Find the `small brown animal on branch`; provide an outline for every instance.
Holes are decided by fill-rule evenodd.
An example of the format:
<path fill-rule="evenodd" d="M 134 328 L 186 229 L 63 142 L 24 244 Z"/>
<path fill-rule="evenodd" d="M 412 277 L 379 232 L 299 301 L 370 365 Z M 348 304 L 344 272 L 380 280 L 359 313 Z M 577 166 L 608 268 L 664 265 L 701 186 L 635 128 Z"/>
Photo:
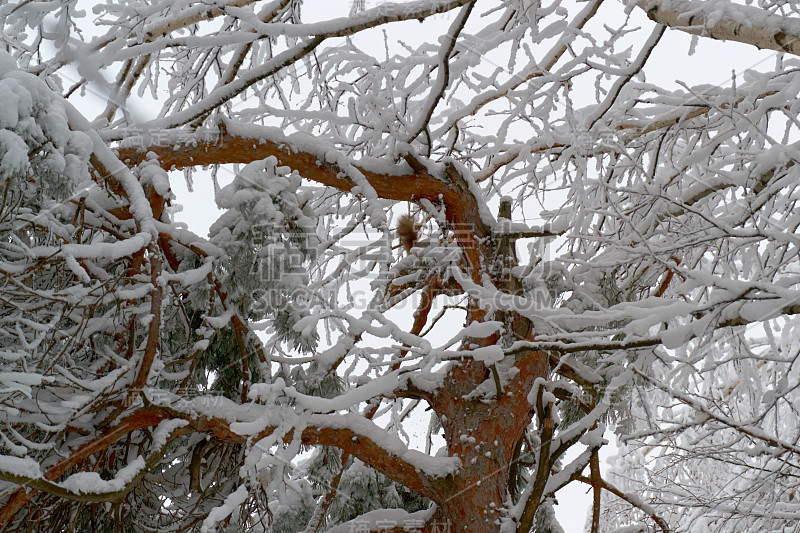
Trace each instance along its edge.
<path fill-rule="evenodd" d="M 411 249 L 419 242 L 419 231 L 421 227 L 415 220 L 413 216 L 405 214 L 399 217 L 395 231 L 400 241 L 400 243 L 406 253 L 410 253 Z"/>

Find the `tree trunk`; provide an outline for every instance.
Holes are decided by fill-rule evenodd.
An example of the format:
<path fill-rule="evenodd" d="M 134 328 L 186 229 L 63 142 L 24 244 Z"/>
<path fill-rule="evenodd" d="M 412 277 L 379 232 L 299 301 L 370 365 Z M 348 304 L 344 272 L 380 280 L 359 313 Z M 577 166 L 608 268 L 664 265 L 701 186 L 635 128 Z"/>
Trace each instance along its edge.
<path fill-rule="evenodd" d="M 437 405 L 450 454 L 461 459 L 463 467 L 459 474 L 440 481 L 441 500 L 437 501 L 440 511 L 438 520 L 444 521 L 452 533 L 463 531 L 479 533 L 498 532 L 500 525 L 500 511 L 509 499 L 509 475 L 515 459 L 515 449 L 531 419 L 533 407 L 526 398 L 537 377 L 543 377 L 547 371 L 545 353 L 525 357 L 526 367 L 517 366 L 521 373 L 505 384 L 502 394 L 492 399 L 484 397 L 472 398 L 468 396 L 480 384 L 493 379 L 491 371 L 482 363 L 475 361 L 464 362 L 452 370 L 449 378 L 437 396 L 441 403 Z"/>

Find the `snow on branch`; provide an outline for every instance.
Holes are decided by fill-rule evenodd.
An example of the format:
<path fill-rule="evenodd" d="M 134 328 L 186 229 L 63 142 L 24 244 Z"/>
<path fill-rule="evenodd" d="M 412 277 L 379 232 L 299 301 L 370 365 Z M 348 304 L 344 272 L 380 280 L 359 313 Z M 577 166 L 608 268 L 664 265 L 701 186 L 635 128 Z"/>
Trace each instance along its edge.
<path fill-rule="evenodd" d="M 172 405 L 159 407 L 172 417 L 185 419 L 197 431 L 210 433 L 223 442 L 252 442 L 254 450 L 260 453 L 268 451 L 262 442 L 274 433 L 287 431 L 286 420 L 294 421 L 298 437 L 303 444 L 334 446 L 358 458 L 368 465 L 421 494 L 430 497 L 434 495 L 434 485 L 438 478 L 444 478 L 458 471 L 462 467 L 459 457 L 432 457 L 416 450 L 411 449 L 396 436 L 388 433 L 374 422 L 356 413 L 314 414 L 276 406 L 251 404 L 237 405 L 220 398 L 199 398 L 192 402 L 182 401 Z"/>
<path fill-rule="evenodd" d="M 760 48 L 800 55 L 800 18 L 796 18 L 769 13 L 758 7 L 736 3 L 728 0 L 643 0 L 638 3 L 639 7 L 645 11 L 650 19 L 658 23 L 696 35 L 709 37 L 720 40 L 730 40 L 752 45 Z"/>
<path fill-rule="evenodd" d="M 188 423 L 184 420 L 164 420 L 156 428 L 154 437 L 158 443 L 155 450 L 146 458 L 140 456 L 121 469 L 113 479 L 105 480 L 95 472 L 79 472 L 71 475 L 61 482 L 54 482 L 43 476 L 38 463 L 30 458 L 18 458 L 11 456 L 0 456 L 0 480 L 7 481 L 56 496 L 75 501 L 120 503 L 142 480 L 149 470 L 155 467 L 165 454 L 167 447 Z"/>
<path fill-rule="evenodd" d="M 458 171 L 435 167 L 436 176 L 427 169 L 411 173 L 409 165 L 371 158 L 345 165 L 352 167 L 350 174 L 341 167 L 347 161 L 337 154 L 334 158 L 335 149 L 328 144 L 305 134 L 286 135 L 277 128 L 249 125 L 226 120 L 225 131 L 210 139 L 202 134 L 192 135 L 180 130 L 158 131 L 158 141 L 142 150 L 122 147 L 118 149 L 119 158 L 131 164 L 141 160 L 146 152 L 157 154 L 159 163 L 165 170 L 228 163 L 248 163 L 271 156 L 277 157 L 280 163 L 298 171 L 303 178 L 344 191 L 352 191 L 363 177 L 379 198 L 406 202 L 426 200 L 439 204 L 443 203 L 449 207 L 446 212 L 453 223 L 471 227 L 475 221 L 485 221 L 485 216 L 472 190 L 465 184 L 453 183 L 451 177 Z M 106 135 L 105 140 L 118 140 L 124 138 L 124 130 L 112 135 Z M 461 232 L 456 236 L 469 237 L 469 232 Z M 180 138 L 183 143 L 171 142 Z M 467 246 L 474 247 L 474 242 Z"/>

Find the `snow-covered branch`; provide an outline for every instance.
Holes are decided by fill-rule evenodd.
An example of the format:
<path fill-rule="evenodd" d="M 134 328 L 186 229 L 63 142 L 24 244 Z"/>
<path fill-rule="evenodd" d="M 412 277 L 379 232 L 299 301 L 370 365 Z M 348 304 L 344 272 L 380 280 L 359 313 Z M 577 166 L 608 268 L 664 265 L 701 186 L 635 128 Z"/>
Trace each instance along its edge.
<path fill-rule="evenodd" d="M 692 34 L 722 40 L 728 40 L 740 42 L 758 47 L 800 56 L 800 18 L 769 13 L 758 7 L 738 3 L 728 0 L 642 0 L 638 4 L 652 21 Z"/>

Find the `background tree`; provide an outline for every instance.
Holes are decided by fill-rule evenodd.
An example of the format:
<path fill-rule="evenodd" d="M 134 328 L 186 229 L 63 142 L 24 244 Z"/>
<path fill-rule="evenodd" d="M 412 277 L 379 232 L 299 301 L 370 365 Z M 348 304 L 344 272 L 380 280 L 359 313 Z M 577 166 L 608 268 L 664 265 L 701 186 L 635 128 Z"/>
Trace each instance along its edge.
<path fill-rule="evenodd" d="M 676 0 L 563 2 L 438 0 L 352 5 L 348 14 L 297 0 L 98 2 L 89 13 L 75 0 L 44 3 L 12 0 L 0 6 L 5 52 L 0 52 L 0 385 L 0 529 L 11 531 L 440 531 L 501 532 L 559 531 L 553 511 L 559 489 L 580 482 L 593 491 L 589 531 L 783 531 L 800 517 L 798 423 L 798 164 L 800 16 L 796 3 Z M 647 82 L 648 63 L 659 44 L 677 31 L 705 40 L 727 39 L 780 52 L 771 69 L 734 76 L 731 83 L 672 89 Z M 176 221 L 169 171 L 213 167 L 215 179 L 233 164 L 235 177 L 215 189 L 221 215 L 205 239 Z M 421 234 L 407 252 L 391 244 L 396 220 L 411 211 Z M 598 457 L 611 426 L 623 448 L 606 473 Z M 429 428 L 420 438 L 411 433 L 421 419 Z"/>

